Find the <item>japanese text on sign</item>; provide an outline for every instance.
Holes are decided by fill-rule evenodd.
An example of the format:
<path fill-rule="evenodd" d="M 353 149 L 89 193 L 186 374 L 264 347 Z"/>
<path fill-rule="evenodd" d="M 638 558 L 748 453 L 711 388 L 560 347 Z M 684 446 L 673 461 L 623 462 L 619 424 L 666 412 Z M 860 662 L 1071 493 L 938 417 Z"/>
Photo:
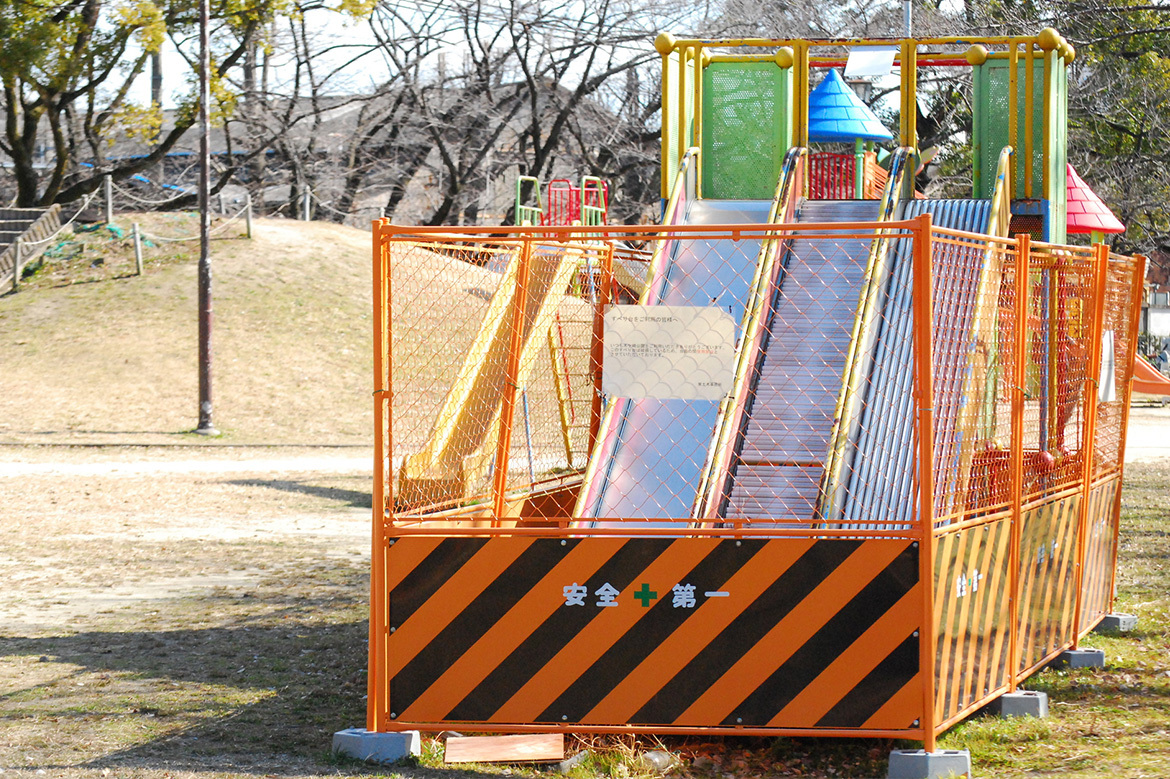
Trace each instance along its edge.
<path fill-rule="evenodd" d="M 713 307 L 664 306 L 614 306 L 605 315 L 605 325 L 602 391 L 610 397 L 709 400 L 720 400 L 730 388 L 733 377 L 735 323 L 724 310 Z"/>
<path fill-rule="evenodd" d="M 621 592 L 607 581 L 593 591 L 592 600 L 587 586 L 574 582 L 561 588 L 565 606 L 594 607 L 601 608 L 616 607 L 622 604 L 619 598 Z M 679 583 L 672 586 L 669 595 L 661 596 L 646 583 L 642 583 L 630 595 L 626 602 L 637 604 L 644 608 L 648 608 L 661 598 L 670 597 L 671 608 L 695 608 L 698 603 L 698 590 L 695 585 L 688 583 Z M 702 598 L 728 598 L 731 594 L 726 591 L 701 591 Z"/>

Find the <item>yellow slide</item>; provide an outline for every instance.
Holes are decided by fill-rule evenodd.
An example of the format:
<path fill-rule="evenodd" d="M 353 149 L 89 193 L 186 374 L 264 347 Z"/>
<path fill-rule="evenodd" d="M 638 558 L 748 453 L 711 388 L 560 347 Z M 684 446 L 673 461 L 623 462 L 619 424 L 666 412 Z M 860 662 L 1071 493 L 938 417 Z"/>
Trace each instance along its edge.
<path fill-rule="evenodd" d="M 515 327 L 522 245 L 517 243 L 480 329 L 438 415 L 431 436 L 422 450 L 406 458 L 400 472 L 396 503 L 401 507 L 415 507 L 459 500 L 476 490 L 489 475 L 501 413 L 511 336 Z M 560 245 L 535 245 L 530 258 L 516 385 L 523 387 L 535 361 L 546 346 L 545 337 L 582 256 L 582 250 Z"/>

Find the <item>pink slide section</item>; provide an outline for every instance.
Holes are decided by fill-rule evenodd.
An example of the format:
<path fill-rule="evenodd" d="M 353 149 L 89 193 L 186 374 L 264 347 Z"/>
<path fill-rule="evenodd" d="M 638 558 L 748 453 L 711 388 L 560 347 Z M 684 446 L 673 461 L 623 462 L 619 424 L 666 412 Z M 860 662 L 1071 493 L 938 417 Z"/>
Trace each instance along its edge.
<path fill-rule="evenodd" d="M 1142 393 L 1158 395 L 1170 395 L 1170 379 L 1163 375 L 1152 365 L 1138 354 L 1135 360 L 1133 382 L 1133 391 Z"/>

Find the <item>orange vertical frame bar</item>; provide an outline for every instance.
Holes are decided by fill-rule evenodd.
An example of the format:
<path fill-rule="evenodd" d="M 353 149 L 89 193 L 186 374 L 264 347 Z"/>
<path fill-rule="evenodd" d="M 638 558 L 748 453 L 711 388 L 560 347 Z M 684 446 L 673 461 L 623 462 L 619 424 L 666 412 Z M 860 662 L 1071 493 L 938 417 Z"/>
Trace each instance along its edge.
<path fill-rule="evenodd" d="M 526 315 L 529 272 L 534 237 L 531 233 L 522 237 L 521 252 L 517 276 L 517 289 L 513 304 L 512 330 L 510 337 L 503 395 L 501 401 L 499 437 L 497 444 L 493 477 L 493 509 L 492 526 L 497 527 L 505 512 L 505 496 L 507 485 L 507 474 L 518 383 L 520 355 L 522 349 Z"/>
<path fill-rule="evenodd" d="M 914 299 L 915 379 L 917 400 L 919 512 L 921 534 L 919 554 L 919 573 L 923 604 L 922 625 L 919 632 L 919 664 L 923 685 L 922 729 L 925 752 L 935 751 L 936 694 L 935 647 L 937 640 L 934 624 L 934 598 L 933 455 L 933 424 L 932 327 L 933 319 L 931 263 L 932 259 L 932 216 L 928 213 L 916 218 L 914 262 Z"/>
<path fill-rule="evenodd" d="M 1081 496 L 1076 545 L 1077 563 L 1075 573 L 1075 598 L 1073 628 L 1073 649 L 1078 646 L 1082 630 L 1083 584 L 1087 550 L 1086 540 L 1095 458 L 1095 440 L 1098 399 L 1098 381 L 1100 370 L 1104 309 L 1108 272 L 1108 249 L 1104 243 L 1093 244 L 1094 300 L 1090 347 L 1083 386 L 1085 423 L 1082 436 L 1082 449 Z"/>
<path fill-rule="evenodd" d="M 1143 293 L 1147 259 L 1144 255 L 1134 255 L 1135 264 L 1131 289 L 1137 291 L 1131 301 L 1131 318 L 1129 324 L 1128 356 L 1125 374 L 1131 380 L 1126 383 L 1123 397 L 1121 435 L 1119 443 L 1119 486 L 1114 499 L 1113 512 L 1113 540 L 1109 578 L 1107 608 L 1112 611 L 1116 593 L 1116 575 L 1119 550 L 1120 516 L 1122 492 L 1121 485 L 1124 481 L 1125 465 L 1125 450 L 1132 394 L 1132 379 L 1136 358 L 1136 343 L 1139 335 L 1141 313 L 1140 298 Z"/>
<path fill-rule="evenodd" d="M 611 244 L 603 253 L 601 281 L 594 311 L 590 355 L 591 376 L 593 384 L 593 396 L 591 401 L 589 435 L 587 451 L 592 452 L 599 434 L 603 412 L 603 402 L 601 390 L 603 375 L 604 337 L 604 316 L 612 301 L 614 284 L 613 269 L 613 248 Z"/>
<path fill-rule="evenodd" d="M 385 453 L 392 450 L 391 431 L 387 424 L 386 404 L 392 400 L 387 302 L 390 298 L 391 280 L 387 249 L 382 230 L 389 225 L 389 220 L 375 220 L 372 232 L 374 375 L 374 414 L 375 430 L 373 475 L 374 491 L 372 502 L 371 560 L 366 729 L 371 732 L 381 731 L 387 723 L 388 706 L 386 677 L 387 667 L 388 594 L 386 590 L 386 490 Z"/>
<path fill-rule="evenodd" d="M 1019 630 L 1021 590 L 1021 570 L 1020 551 L 1022 532 L 1023 470 L 1024 407 L 1025 402 L 1027 326 L 1030 261 L 1030 234 L 1024 233 L 1017 236 L 1016 277 L 1016 296 L 1014 302 L 1013 386 L 1011 416 L 1011 457 L 1010 466 L 1011 500 L 1011 536 L 1009 550 L 1010 593 L 1009 628 L 1009 690 L 1016 692 L 1020 661 Z"/>

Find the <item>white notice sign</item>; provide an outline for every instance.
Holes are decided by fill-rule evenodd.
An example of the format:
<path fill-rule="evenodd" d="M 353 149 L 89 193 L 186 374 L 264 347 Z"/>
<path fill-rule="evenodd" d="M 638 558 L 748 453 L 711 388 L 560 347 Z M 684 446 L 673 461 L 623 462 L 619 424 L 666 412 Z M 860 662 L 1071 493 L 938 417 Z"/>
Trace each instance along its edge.
<path fill-rule="evenodd" d="M 610 397 L 672 399 L 719 400 L 730 390 L 734 371 L 735 323 L 727 312 L 715 307 L 657 306 L 613 306 L 605 315 L 602 391 Z"/>

